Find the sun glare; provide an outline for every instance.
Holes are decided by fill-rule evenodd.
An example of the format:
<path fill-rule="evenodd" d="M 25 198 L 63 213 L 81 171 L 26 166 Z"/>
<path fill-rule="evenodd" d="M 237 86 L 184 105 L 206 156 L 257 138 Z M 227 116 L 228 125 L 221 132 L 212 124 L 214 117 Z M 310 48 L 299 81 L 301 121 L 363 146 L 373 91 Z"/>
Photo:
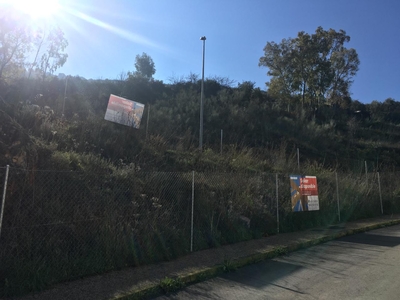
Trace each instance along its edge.
<path fill-rule="evenodd" d="M 59 4 L 57 0 L 35 0 L 37 1 L 29 0 L 9 0 L 10 4 L 16 9 L 30 16 L 35 19 L 41 18 L 45 18 L 50 17 L 56 14 L 59 8 Z"/>

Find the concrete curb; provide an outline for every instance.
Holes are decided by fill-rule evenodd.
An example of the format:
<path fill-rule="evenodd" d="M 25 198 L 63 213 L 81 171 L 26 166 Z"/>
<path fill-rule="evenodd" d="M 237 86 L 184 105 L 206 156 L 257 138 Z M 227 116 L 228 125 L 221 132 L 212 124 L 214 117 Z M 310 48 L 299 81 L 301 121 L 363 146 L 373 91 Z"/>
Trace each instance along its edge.
<path fill-rule="evenodd" d="M 202 269 L 183 275 L 171 279 L 179 283 L 180 288 L 215 277 L 223 273 L 231 271 L 252 264 L 256 263 L 302 249 L 307 248 L 343 237 L 365 232 L 381 228 L 400 224 L 400 220 L 391 220 L 352 229 L 344 229 L 336 233 L 322 236 L 322 237 L 309 240 L 302 242 L 297 242 L 284 246 L 276 246 L 271 250 L 260 252 L 244 257 L 239 258 L 232 261 L 225 261 L 220 264 Z M 114 300 L 130 300 L 147 299 L 165 294 L 160 281 L 160 283 L 151 285 L 122 294 L 112 298 Z"/>

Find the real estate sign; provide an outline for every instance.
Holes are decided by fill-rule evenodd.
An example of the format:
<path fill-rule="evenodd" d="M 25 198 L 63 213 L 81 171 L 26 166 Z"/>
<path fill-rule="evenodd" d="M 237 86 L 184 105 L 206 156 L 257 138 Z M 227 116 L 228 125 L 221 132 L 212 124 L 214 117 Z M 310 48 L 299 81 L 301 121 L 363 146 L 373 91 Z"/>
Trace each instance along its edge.
<path fill-rule="evenodd" d="M 105 120 L 136 128 L 139 128 L 140 124 L 143 114 L 144 108 L 144 104 L 133 101 L 117 96 L 111 94 L 109 100 L 105 116 Z"/>
<path fill-rule="evenodd" d="M 292 210 L 295 212 L 304 211 L 312 211 L 319 210 L 318 188 L 317 184 L 317 180 L 316 176 L 308 176 L 294 175 L 290 175 L 291 197 Z"/>

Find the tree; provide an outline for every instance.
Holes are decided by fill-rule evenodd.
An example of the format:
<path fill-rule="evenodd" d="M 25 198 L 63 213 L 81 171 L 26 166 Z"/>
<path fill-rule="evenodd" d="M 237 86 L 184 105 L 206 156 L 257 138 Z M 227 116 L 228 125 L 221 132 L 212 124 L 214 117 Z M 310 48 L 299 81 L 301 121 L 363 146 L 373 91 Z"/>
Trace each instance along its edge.
<path fill-rule="evenodd" d="M 148 78 L 152 78 L 156 71 L 154 62 L 151 57 L 147 54 L 143 52 L 142 55 L 136 55 L 135 60 L 135 66 L 136 70 L 135 75 L 138 76 Z"/>
<path fill-rule="evenodd" d="M 37 69 L 38 69 L 38 64 L 37 62 L 39 54 L 41 50 L 42 46 L 45 41 L 46 37 L 44 30 L 38 30 L 34 38 L 33 39 L 33 45 L 36 49 L 36 51 L 35 56 L 33 62 L 29 64 L 28 80 L 29 79 L 30 79 L 32 72 L 33 71 Z"/>
<path fill-rule="evenodd" d="M 20 23 L 16 20 L 11 17 L 2 17 L 0 20 L 0 80 L 4 75 L 4 73 L 9 67 L 20 68 L 24 66 L 26 56 L 30 49 L 31 40 L 31 36 L 27 27 L 24 23 Z"/>
<path fill-rule="evenodd" d="M 351 85 L 353 76 L 356 74 L 360 62 L 357 53 L 355 49 L 348 49 L 344 47 L 345 43 L 350 41 L 350 37 L 342 30 L 338 31 L 331 29 L 327 31 L 320 27 L 318 27 L 314 34 L 308 34 L 303 31 L 298 33 L 296 38 L 283 39 L 279 44 L 272 42 L 268 42 L 264 48 L 264 54 L 259 61 L 259 66 L 263 66 L 269 69 L 267 75 L 271 76 L 271 80 L 267 84 L 270 93 L 274 96 L 286 101 L 293 99 L 301 99 L 302 106 L 307 102 L 312 106 L 319 106 L 320 103 L 327 100 L 333 103 L 340 103 L 340 99 L 349 96 L 349 89 Z"/>
<path fill-rule="evenodd" d="M 13 74 L 24 75 L 27 67 L 29 71 L 28 79 L 33 71 L 40 71 L 44 80 L 48 72 L 52 73 L 66 62 L 67 54 L 63 53 L 68 43 L 64 36 L 64 34 L 59 27 L 49 31 L 45 30 L 43 26 L 32 25 L 25 15 L 15 10 L 10 6 L 0 18 L 0 78 L 4 78 L 5 74 L 9 77 L 17 77 L 9 75 Z M 38 57 L 45 45 L 47 47 L 46 51 L 42 56 L 38 63 Z M 34 56 L 33 62 L 27 62 Z M 34 49 L 34 55 L 30 52 Z"/>
<path fill-rule="evenodd" d="M 359 63 L 358 55 L 354 49 L 343 49 L 339 51 L 332 54 L 331 59 L 332 66 L 333 72 L 333 79 L 329 91 L 328 98 L 334 103 L 339 103 L 343 97 L 349 97 L 349 89 L 352 82 L 352 77 L 355 76 L 358 69 Z"/>
<path fill-rule="evenodd" d="M 63 53 L 68 44 L 68 42 L 64 36 L 64 32 L 59 28 L 55 28 L 48 34 L 47 39 L 47 43 L 48 45 L 46 51 L 42 56 L 40 66 L 40 71 L 42 75 L 43 82 L 48 73 L 53 74 L 56 70 L 64 65 L 67 59 L 68 55 L 65 53 Z"/>

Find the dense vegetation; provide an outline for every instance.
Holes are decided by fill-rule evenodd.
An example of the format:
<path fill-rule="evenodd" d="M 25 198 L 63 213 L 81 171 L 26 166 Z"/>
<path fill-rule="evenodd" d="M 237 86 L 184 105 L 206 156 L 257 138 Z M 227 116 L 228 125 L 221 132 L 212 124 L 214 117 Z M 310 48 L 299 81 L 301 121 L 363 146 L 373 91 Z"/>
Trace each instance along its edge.
<path fill-rule="evenodd" d="M 4 43 L 0 45 L 0 61 L 7 76 L 0 74 L 0 168 L 8 164 L 12 167 L 6 204 L 0 256 L 0 295 L 12 295 L 46 287 L 52 283 L 124 267 L 173 258 L 189 252 L 192 170 L 196 171 L 196 212 L 194 222 L 194 250 L 206 248 L 276 233 L 275 173 L 280 173 L 279 190 L 289 192 L 287 175 L 294 172 L 318 176 L 322 210 L 315 214 L 292 214 L 288 194 L 280 193 L 280 231 L 288 231 L 335 223 L 337 219 L 335 172 L 339 173 L 342 221 L 380 214 L 376 171 L 381 171 L 385 213 L 398 212 L 398 190 L 395 179 L 387 171 L 397 171 L 399 165 L 400 103 L 390 98 L 383 102 L 373 101 L 367 105 L 351 98 L 349 90 L 359 64 L 356 50 L 343 47 L 349 39 L 345 32 L 318 28 L 314 34 L 299 33 L 298 37 L 277 43 L 267 43 L 259 65 L 268 67 L 270 79 L 266 92 L 250 82 L 235 83 L 225 78 L 207 78 L 204 83 L 204 150 L 199 152 L 199 103 L 201 82 L 195 73 L 183 78 L 173 78 L 167 83 L 154 79 L 156 65 L 147 53 L 136 56 L 135 70 L 114 80 L 88 80 L 77 76 L 56 77 L 51 74 L 68 58 L 62 52 L 66 45 L 59 30 L 59 47 L 52 47 L 51 57 L 62 59 L 46 67 L 47 55 L 43 59 L 43 68 L 36 62 L 30 66 L 29 76 L 20 76 L 23 64 L 22 54 L 6 64 L 7 50 Z M 104 116 L 110 93 L 146 104 L 146 108 L 140 129 L 135 129 L 105 121 Z M 297 164 L 296 149 L 300 150 L 300 170 Z M 4 172 L 0 169 L 0 181 Z"/>
<path fill-rule="evenodd" d="M 399 136 L 400 106 L 398 102 L 389 98 L 382 103 L 375 101 L 367 105 L 351 99 L 345 106 L 322 104 L 315 108 L 307 105 L 292 108 L 282 107 L 279 100 L 272 97 L 249 82 L 243 82 L 234 87 L 227 85 L 222 79 L 214 78 L 205 80 L 204 140 L 206 151 L 220 152 L 221 128 L 223 132 L 223 154 L 212 161 L 204 160 L 205 155 L 197 152 L 199 128 L 198 122 L 200 81 L 195 79 L 181 80 L 168 84 L 152 79 L 130 75 L 126 80 L 88 80 L 77 77 L 69 77 L 67 87 L 66 81 L 54 78 L 50 81 L 41 82 L 31 79 L 18 79 L 9 84 L 3 83 L 1 94 L 2 133 L 0 165 L 13 164 L 29 168 L 49 168 L 51 163 L 50 153 L 57 151 L 97 155 L 114 165 L 135 163 L 143 170 L 165 170 L 170 171 L 207 170 L 228 171 L 237 169 L 237 163 L 232 163 L 233 155 L 252 156 L 256 161 L 242 164 L 247 169 L 262 171 L 280 171 L 274 163 L 277 152 L 284 151 L 288 156 L 295 154 L 296 148 L 300 148 L 301 162 L 312 161 L 325 166 L 345 171 L 366 160 L 375 167 L 390 166 L 396 169 L 399 158 L 397 140 Z M 145 103 L 147 108 L 139 131 L 103 120 L 110 93 Z"/>

